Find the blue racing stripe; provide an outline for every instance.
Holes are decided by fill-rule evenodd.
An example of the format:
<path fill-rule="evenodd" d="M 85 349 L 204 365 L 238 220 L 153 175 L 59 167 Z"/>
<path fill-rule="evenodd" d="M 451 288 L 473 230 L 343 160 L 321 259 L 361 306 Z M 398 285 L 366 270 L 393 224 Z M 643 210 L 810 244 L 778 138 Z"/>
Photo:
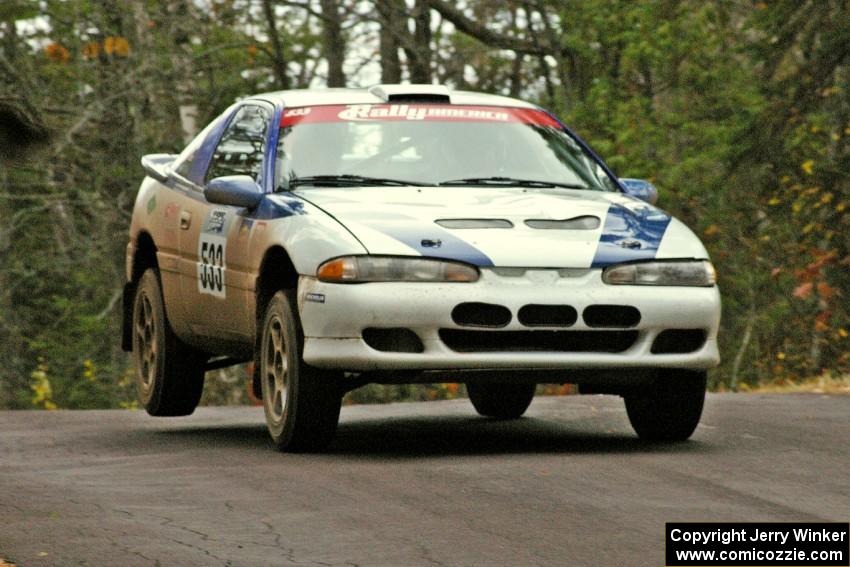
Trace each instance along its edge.
<path fill-rule="evenodd" d="M 416 219 L 409 218 L 396 220 L 378 221 L 370 219 L 357 220 L 370 228 L 374 229 L 402 242 L 425 256 L 460 261 L 480 267 L 489 267 L 494 266 L 493 261 L 481 251 L 467 242 L 436 226 L 432 226 L 417 223 Z"/>
<path fill-rule="evenodd" d="M 654 259 L 671 218 L 656 208 L 647 206 L 631 208 L 618 204 L 610 204 L 596 253 L 592 262 L 592 267 L 603 267 L 614 264 L 632 261 Z"/>

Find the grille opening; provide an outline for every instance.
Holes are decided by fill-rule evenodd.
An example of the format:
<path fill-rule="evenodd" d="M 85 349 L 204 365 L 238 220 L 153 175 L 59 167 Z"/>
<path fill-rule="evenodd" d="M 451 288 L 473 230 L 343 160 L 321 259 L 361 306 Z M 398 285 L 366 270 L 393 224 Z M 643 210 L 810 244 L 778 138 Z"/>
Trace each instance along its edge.
<path fill-rule="evenodd" d="M 705 343 L 707 335 L 706 331 L 702 329 L 669 329 L 661 332 L 655 339 L 651 348 L 651 354 L 681 354 L 694 352 L 702 348 Z"/>
<path fill-rule="evenodd" d="M 530 304 L 522 307 L 518 313 L 518 318 L 521 324 L 528 327 L 544 326 L 555 327 L 571 327 L 576 321 L 578 315 L 576 309 L 568 305 L 554 305 Z"/>
<path fill-rule="evenodd" d="M 452 350 L 459 352 L 593 352 L 619 353 L 625 351 L 634 344 L 638 336 L 638 331 L 478 331 L 442 328 L 439 332 L 440 339 Z"/>
<path fill-rule="evenodd" d="M 406 328 L 367 328 L 362 331 L 363 338 L 367 345 L 376 350 L 386 352 L 420 353 L 424 352 L 424 347 L 422 342 L 418 335 L 411 330 Z"/>
<path fill-rule="evenodd" d="M 457 305 L 452 311 L 452 318 L 455 323 L 462 326 L 468 326 L 498 328 L 506 326 L 511 320 L 512 316 L 509 309 L 500 305 L 476 302 L 465 302 Z"/>
<path fill-rule="evenodd" d="M 586 324 L 590 327 L 599 328 L 604 327 L 627 328 L 636 326 L 640 321 L 641 315 L 638 309 L 632 306 L 616 305 L 593 305 L 586 308 L 583 312 L 583 318 Z"/>

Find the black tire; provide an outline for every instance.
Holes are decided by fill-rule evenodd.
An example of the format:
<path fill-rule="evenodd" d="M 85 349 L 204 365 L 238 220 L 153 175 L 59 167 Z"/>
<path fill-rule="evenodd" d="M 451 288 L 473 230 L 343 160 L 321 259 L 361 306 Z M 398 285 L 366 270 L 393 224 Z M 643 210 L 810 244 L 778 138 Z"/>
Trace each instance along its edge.
<path fill-rule="evenodd" d="M 166 316 L 158 271 L 152 268 L 145 271 L 136 287 L 133 305 L 132 334 L 133 356 L 135 363 L 139 401 L 151 416 L 183 416 L 192 414 L 200 400 L 203 389 L 206 357 L 200 352 L 183 343 L 173 332 Z"/>
<path fill-rule="evenodd" d="M 263 405 L 269 432 L 276 447 L 282 451 L 303 452 L 320 450 L 328 445 L 334 436 L 338 423 L 342 398 L 341 373 L 325 371 L 308 366 L 303 360 L 303 338 L 293 290 L 278 291 L 271 299 L 266 307 L 261 326 L 259 378 L 261 382 Z"/>
<path fill-rule="evenodd" d="M 516 419 L 522 416 L 531 403 L 535 393 L 536 384 L 485 383 L 477 382 L 466 385 L 469 398 L 476 411 L 482 416 L 500 419 Z"/>
<path fill-rule="evenodd" d="M 704 404 L 707 377 L 705 371 L 698 371 L 675 369 L 661 369 L 654 383 L 645 390 L 624 396 L 625 404 L 630 422 L 635 431 L 641 439 L 654 442 L 673 442 L 686 440 L 693 434 L 699 422 Z"/>

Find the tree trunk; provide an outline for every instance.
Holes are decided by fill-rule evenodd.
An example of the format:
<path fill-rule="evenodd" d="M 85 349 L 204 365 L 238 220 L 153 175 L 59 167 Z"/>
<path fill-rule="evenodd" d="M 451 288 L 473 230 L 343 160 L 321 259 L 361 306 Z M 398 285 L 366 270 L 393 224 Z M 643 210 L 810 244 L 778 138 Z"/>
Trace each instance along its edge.
<path fill-rule="evenodd" d="M 380 15 L 381 26 L 380 37 L 381 83 L 401 83 L 401 64 L 398 51 L 400 46 L 398 34 L 403 23 L 403 6 L 400 8 L 395 0 L 376 0 L 376 6 Z"/>
<path fill-rule="evenodd" d="M 428 0 L 416 0 L 412 14 L 415 25 L 412 48 L 405 49 L 409 62 L 411 83 L 431 83 L 432 78 L 431 67 L 432 56 L 430 43 L 431 39 L 430 25 L 431 21 L 430 6 Z"/>
<path fill-rule="evenodd" d="M 275 12 L 271 0 L 262 0 L 263 11 L 268 30 L 268 34 L 272 49 L 272 65 L 275 78 L 277 84 L 280 89 L 289 89 L 290 85 L 287 73 L 287 64 L 283 45 L 280 39 L 276 23 Z"/>
<path fill-rule="evenodd" d="M 346 82 L 343 67 L 345 56 L 345 42 L 342 31 L 341 19 L 339 11 L 338 0 L 321 0 L 323 20 L 324 53 L 328 68 L 328 74 L 327 83 L 328 87 L 346 87 Z"/>

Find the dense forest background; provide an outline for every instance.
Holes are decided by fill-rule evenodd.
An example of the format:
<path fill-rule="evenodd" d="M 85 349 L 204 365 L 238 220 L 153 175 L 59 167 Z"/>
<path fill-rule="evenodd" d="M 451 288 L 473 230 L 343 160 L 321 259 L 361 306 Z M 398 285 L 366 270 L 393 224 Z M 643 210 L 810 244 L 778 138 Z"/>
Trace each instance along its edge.
<path fill-rule="evenodd" d="M 120 297 L 128 221 L 141 175 L 141 154 L 179 151 L 191 134 L 240 96 L 268 90 L 331 86 L 366 86 L 380 82 L 439 82 L 452 87 L 521 96 L 551 108 L 599 151 L 619 175 L 652 179 L 661 192 L 660 205 L 686 222 L 704 239 L 718 269 L 723 299 L 722 366 L 711 374 L 712 386 L 738 390 L 758 383 L 848 372 L 850 365 L 850 221 L 850 3 L 845 0 L 657 0 L 97 0 L 2 0 L 0 12 L 0 407 L 131 407 L 135 396 L 129 357 L 119 350 Z M 244 401 L 245 370 L 237 368 L 208 375 L 207 402 Z M 355 400 L 452 397 L 459 389 L 447 386 L 366 389 Z"/>

